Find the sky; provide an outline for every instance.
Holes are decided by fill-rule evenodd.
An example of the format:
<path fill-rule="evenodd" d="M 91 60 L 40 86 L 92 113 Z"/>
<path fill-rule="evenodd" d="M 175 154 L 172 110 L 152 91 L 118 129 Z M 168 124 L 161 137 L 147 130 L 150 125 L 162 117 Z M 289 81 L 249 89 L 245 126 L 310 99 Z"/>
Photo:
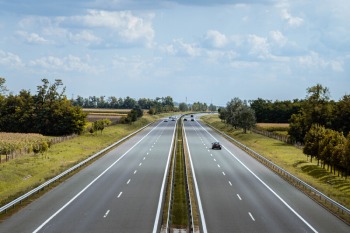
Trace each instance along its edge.
<path fill-rule="evenodd" d="M 70 98 L 96 96 L 114 97 L 151 98 L 171 96 L 174 101 L 192 103 L 197 101 L 222 106 L 235 97 L 245 100 L 253 100 L 260 98 L 270 100 L 283 100 L 304 99 L 307 94 L 307 88 L 320 84 L 330 89 L 330 99 L 339 100 L 350 92 L 350 0 L 344 0 L 143 0 L 61 0 L 57 1 L 39 0 L 0 0 L 0 76 L 6 79 L 5 85 L 10 92 L 17 94 L 21 89 L 29 90 L 34 94 L 44 78 L 53 83 L 55 79 L 61 79 L 66 87 L 66 95 Z"/>

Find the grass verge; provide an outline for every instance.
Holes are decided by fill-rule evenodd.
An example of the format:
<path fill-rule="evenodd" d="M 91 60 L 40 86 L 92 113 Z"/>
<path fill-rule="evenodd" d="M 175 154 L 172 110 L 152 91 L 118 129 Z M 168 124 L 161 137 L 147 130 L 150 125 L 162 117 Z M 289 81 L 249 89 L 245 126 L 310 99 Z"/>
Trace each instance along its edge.
<path fill-rule="evenodd" d="M 279 166 L 315 188 L 329 197 L 346 207 L 350 209 L 350 180 L 339 177 L 324 169 L 318 166 L 316 161 L 310 162 L 300 149 L 286 143 L 254 133 L 245 134 L 240 130 L 236 130 L 222 122 L 217 115 L 210 115 L 202 117 L 202 120 L 234 138 Z"/>
<path fill-rule="evenodd" d="M 184 168 L 185 168 L 183 150 L 182 136 L 182 132 L 181 121 L 177 126 L 178 137 L 176 154 L 175 163 L 174 190 L 173 199 L 173 204 L 171 213 L 172 217 L 172 227 L 175 228 L 184 229 L 188 227 L 188 209 L 186 193 L 186 187 L 185 182 L 186 180 Z"/>

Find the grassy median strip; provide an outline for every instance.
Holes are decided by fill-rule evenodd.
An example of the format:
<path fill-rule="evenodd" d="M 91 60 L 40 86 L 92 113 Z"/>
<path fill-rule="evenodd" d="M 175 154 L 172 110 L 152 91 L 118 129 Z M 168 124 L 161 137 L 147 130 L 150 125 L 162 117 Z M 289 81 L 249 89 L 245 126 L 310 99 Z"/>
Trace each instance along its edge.
<path fill-rule="evenodd" d="M 186 178 L 184 169 L 185 169 L 183 150 L 182 135 L 182 125 L 180 122 L 177 129 L 178 135 L 177 148 L 175 161 L 175 169 L 174 188 L 173 205 L 171 213 L 172 218 L 172 227 L 175 228 L 183 229 L 188 227 L 188 209 L 186 193 L 186 186 L 185 182 Z"/>
<path fill-rule="evenodd" d="M 313 160 L 312 164 L 303 153 L 302 150 L 297 148 L 292 145 L 270 138 L 263 136 L 259 134 L 251 133 L 244 134 L 241 130 L 236 130 L 222 122 L 217 115 L 209 115 L 202 117 L 202 120 L 234 138 L 282 168 L 315 188 L 329 197 L 346 207 L 350 209 L 350 179 L 345 179 L 333 174 L 317 165 L 317 161 Z"/>

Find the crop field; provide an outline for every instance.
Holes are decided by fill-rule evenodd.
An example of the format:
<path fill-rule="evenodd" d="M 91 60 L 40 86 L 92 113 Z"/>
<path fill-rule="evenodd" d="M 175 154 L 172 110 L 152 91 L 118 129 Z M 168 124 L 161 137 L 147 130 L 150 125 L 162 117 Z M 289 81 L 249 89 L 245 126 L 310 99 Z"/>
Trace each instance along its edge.
<path fill-rule="evenodd" d="M 127 115 L 130 111 L 130 109 L 98 109 L 90 108 L 86 108 L 82 110 L 89 115 L 87 115 L 87 121 L 90 122 L 94 122 L 98 120 L 107 119 L 108 119 L 114 124 L 118 123 L 122 117 L 126 117 Z"/>
<path fill-rule="evenodd" d="M 46 137 L 40 134 L 35 134 L 13 133 L 8 133 L 0 132 L 0 163 L 6 160 L 6 156 L 16 151 L 25 150 L 26 153 L 31 153 L 35 147 L 39 144 L 43 142 L 47 142 L 51 139 L 48 137 Z"/>
<path fill-rule="evenodd" d="M 289 127 L 289 124 L 287 123 L 257 123 L 256 126 L 257 129 L 261 130 L 265 130 L 270 132 L 279 131 L 288 131 Z"/>
<path fill-rule="evenodd" d="M 89 114 L 93 113 L 94 114 L 118 114 L 125 115 L 129 113 L 131 109 L 111 109 L 95 108 L 83 108 L 83 112 L 85 112 Z"/>

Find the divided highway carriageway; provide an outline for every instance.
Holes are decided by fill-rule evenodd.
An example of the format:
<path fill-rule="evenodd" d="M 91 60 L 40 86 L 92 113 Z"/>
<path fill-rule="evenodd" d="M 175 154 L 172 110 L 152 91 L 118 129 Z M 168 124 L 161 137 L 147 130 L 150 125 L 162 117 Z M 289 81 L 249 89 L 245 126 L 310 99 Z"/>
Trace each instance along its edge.
<path fill-rule="evenodd" d="M 140 233 L 161 232 L 163 205 L 176 129 L 176 121 L 161 121 L 153 124 L 80 171 L 0 223 L 0 233 L 43 232 L 101 233 L 106 232 L 131 232 Z M 184 121 L 184 134 L 190 163 L 192 168 L 193 184 L 197 201 L 200 232 L 220 233 L 237 232 L 277 232 L 326 232 L 350 232 L 350 227 L 271 171 L 195 118 L 195 121 Z M 222 150 L 212 150 L 210 144 L 218 140 L 222 146 Z"/>

